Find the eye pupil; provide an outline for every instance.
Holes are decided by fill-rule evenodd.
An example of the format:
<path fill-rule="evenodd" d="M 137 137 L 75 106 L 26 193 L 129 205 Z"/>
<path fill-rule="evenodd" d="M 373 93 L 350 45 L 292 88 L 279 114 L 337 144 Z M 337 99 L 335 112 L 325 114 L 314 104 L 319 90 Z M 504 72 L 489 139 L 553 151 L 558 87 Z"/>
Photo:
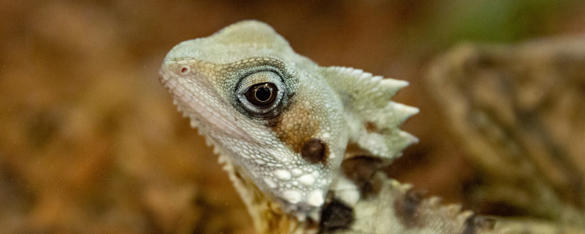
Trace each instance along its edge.
<path fill-rule="evenodd" d="M 270 98 L 272 94 L 270 88 L 266 87 L 267 86 L 263 86 L 256 89 L 255 95 L 256 99 L 257 99 L 262 102 L 266 102 Z"/>
<path fill-rule="evenodd" d="M 245 94 L 247 100 L 251 103 L 257 106 L 261 107 L 265 107 L 271 105 L 276 99 L 278 89 L 275 84 L 267 82 L 261 83 L 251 86 Z"/>

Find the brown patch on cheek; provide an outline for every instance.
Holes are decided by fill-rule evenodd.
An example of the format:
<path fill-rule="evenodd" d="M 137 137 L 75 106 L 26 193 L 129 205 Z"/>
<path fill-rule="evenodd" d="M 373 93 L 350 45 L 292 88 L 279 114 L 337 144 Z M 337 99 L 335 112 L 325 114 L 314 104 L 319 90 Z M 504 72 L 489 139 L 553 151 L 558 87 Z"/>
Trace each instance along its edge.
<path fill-rule="evenodd" d="M 271 127 L 276 134 L 280 141 L 286 144 L 296 153 L 301 153 L 306 142 L 312 139 L 319 130 L 320 128 L 320 122 L 314 118 L 311 118 L 314 114 L 310 107 L 304 106 L 299 102 L 294 102 L 273 122 L 269 123 L 269 127 Z"/>

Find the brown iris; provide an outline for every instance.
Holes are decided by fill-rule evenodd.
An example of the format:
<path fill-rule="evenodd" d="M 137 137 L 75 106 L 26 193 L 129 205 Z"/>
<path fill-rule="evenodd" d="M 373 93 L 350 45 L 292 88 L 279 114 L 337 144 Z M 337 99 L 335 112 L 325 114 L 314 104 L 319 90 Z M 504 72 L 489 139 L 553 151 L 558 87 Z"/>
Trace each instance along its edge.
<path fill-rule="evenodd" d="M 273 104 L 277 97 L 278 89 L 275 84 L 268 82 L 259 83 L 252 86 L 246 91 L 244 95 L 249 102 L 256 106 L 261 107 L 267 107 Z"/>

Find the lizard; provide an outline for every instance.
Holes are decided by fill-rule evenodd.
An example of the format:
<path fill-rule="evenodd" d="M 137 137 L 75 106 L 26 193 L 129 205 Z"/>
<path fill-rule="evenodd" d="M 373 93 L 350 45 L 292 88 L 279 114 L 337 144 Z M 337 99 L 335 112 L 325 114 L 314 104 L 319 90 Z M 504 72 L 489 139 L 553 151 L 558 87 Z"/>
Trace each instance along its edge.
<path fill-rule="evenodd" d="M 399 125 L 418 112 L 417 108 L 394 102 L 389 99 L 400 89 L 409 84 L 405 81 L 376 76 L 358 69 L 343 67 L 321 67 L 311 60 L 294 52 L 286 40 L 267 24 L 252 19 L 233 24 L 208 37 L 184 41 L 172 48 L 163 60 L 160 71 L 160 81 L 172 95 L 174 104 L 213 148 L 246 206 L 259 233 L 504 233 L 505 223 L 460 210 L 458 205 L 441 205 L 438 198 L 423 198 L 405 185 L 387 177 L 377 169 L 400 156 L 402 149 L 418 141 L 415 137 L 399 129 Z"/>

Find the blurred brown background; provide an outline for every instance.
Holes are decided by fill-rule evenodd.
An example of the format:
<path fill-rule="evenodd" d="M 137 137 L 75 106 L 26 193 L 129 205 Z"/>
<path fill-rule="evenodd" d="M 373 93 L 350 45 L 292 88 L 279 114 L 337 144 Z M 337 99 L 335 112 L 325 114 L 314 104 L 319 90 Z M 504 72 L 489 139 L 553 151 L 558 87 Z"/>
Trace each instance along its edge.
<path fill-rule="evenodd" d="M 175 44 L 184 40 L 208 35 L 231 23 L 244 19 L 258 19 L 270 24 L 289 41 L 295 50 L 322 65 L 338 65 L 356 67 L 373 73 L 410 81 L 412 85 L 397 95 L 396 100 L 420 107 L 421 113 L 410 120 L 403 128 L 419 137 L 422 142 L 409 148 L 404 157 L 389 169 L 390 174 L 431 194 L 443 196 L 446 202 L 464 202 L 465 185 L 474 179 L 475 174 L 443 120 L 438 109 L 423 86 L 424 68 L 434 56 L 463 41 L 504 43 L 522 41 L 532 38 L 585 33 L 585 2 L 577 0 L 476 0 L 438 0 L 416 1 L 394 0 L 338 1 L 169 1 L 22 1 L 0 0 L 0 184 L 0 233 L 253 233 L 253 228 L 242 204 L 209 148 L 175 109 L 168 94 L 158 83 L 157 71 L 163 56 Z"/>

